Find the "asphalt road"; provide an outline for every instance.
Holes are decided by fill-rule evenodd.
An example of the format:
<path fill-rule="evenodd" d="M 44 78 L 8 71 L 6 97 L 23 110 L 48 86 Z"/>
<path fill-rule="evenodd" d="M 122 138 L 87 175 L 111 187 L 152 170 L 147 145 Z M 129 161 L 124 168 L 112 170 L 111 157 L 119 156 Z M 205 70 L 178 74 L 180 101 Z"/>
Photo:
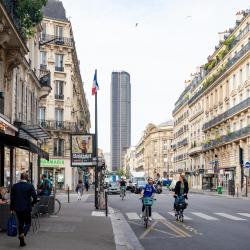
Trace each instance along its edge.
<path fill-rule="evenodd" d="M 141 202 L 138 195 L 128 192 L 124 200 L 117 195 L 109 195 L 109 204 L 117 213 L 121 212 L 145 250 L 166 250 L 174 250 L 178 249 L 195 250 L 250 250 L 250 200 L 239 199 L 235 198 L 217 197 L 194 194 L 189 194 L 188 207 L 184 212 L 184 223 L 175 222 L 175 217 L 170 213 L 173 213 L 173 199 L 172 194 L 164 190 L 164 194 L 156 195 L 156 201 L 153 207 L 153 220 L 147 229 L 144 228 L 143 221 L 139 217 L 141 210 Z"/>

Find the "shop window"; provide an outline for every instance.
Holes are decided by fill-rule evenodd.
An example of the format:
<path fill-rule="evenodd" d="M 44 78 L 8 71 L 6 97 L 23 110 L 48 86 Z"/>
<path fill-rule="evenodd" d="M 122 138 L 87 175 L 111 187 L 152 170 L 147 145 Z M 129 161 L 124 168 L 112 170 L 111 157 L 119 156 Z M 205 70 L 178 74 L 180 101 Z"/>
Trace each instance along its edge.
<path fill-rule="evenodd" d="M 64 156 L 64 140 L 62 139 L 54 139 L 54 156 Z"/>

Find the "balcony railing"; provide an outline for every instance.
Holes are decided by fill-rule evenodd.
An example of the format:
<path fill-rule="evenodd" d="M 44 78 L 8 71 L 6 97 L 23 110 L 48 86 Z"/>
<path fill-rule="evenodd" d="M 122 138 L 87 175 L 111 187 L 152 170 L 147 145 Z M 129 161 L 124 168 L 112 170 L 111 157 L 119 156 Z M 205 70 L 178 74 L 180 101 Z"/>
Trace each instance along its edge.
<path fill-rule="evenodd" d="M 60 100 L 64 100 L 64 95 L 56 94 L 55 95 L 55 99 Z"/>
<path fill-rule="evenodd" d="M 230 117 L 250 107 L 250 97 L 235 106 L 231 108 L 225 112 L 219 115 L 213 119 L 208 122 L 204 124 L 202 129 L 205 130 L 209 129 L 226 120 Z"/>
<path fill-rule="evenodd" d="M 45 34 L 41 34 L 40 41 L 42 43 L 51 41 L 51 43 L 58 45 L 66 46 L 71 47 L 73 47 L 73 39 L 71 38 L 62 37 L 53 35 Z"/>
<path fill-rule="evenodd" d="M 51 89 L 51 72 L 47 70 L 41 70 L 40 68 L 40 79 L 39 81 L 42 87 L 50 87 Z"/>
<path fill-rule="evenodd" d="M 3 114 L 4 114 L 4 92 L 0 92 L 0 113 Z"/>
<path fill-rule="evenodd" d="M 227 70 L 234 65 L 248 52 L 249 52 L 250 48 L 250 42 L 248 42 L 239 52 L 235 54 L 233 58 L 229 59 L 229 60 L 226 64 L 223 70 L 219 73 L 218 73 L 212 77 L 212 81 L 207 85 L 205 85 L 195 94 L 190 98 L 188 102 L 189 104 L 193 102 L 196 99 L 211 85 L 224 74 L 226 70 Z"/>
<path fill-rule="evenodd" d="M 64 71 L 64 67 L 55 66 L 55 71 L 63 72 Z"/>
<path fill-rule="evenodd" d="M 25 34 L 23 28 L 21 24 L 21 21 L 18 16 L 16 11 L 16 7 L 13 0 L 0 0 L 0 2 L 4 7 L 7 12 L 11 18 L 14 25 L 17 30 L 23 39 L 25 39 Z"/>
<path fill-rule="evenodd" d="M 250 135 L 250 126 L 245 127 L 237 131 L 230 133 L 227 135 L 222 136 L 216 140 L 212 140 L 208 143 L 204 144 L 202 149 L 204 150 L 202 151 L 206 151 L 213 148 L 221 145 L 227 143 L 237 140 L 243 137 L 248 136 Z"/>
<path fill-rule="evenodd" d="M 47 65 L 43 64 L 40 64 L 40 70 L 42 71 L 46 71 L 47 69 Z"/>
<path fill-rule="evenodd" d="M 71 132 L 78 132 L 83 130 L 83 126 L 74 122 L 61 121 L 49 120 L 39 120 L 39 125 L 43 128 L 47 130 L 59 130 Z"/>
<path fill-rule="evenodd" d="M 178 148 L 184 146 L 188 144 L 188 140 L 186 137 L 185 139 L 177 143 L 177 146 Z"/>

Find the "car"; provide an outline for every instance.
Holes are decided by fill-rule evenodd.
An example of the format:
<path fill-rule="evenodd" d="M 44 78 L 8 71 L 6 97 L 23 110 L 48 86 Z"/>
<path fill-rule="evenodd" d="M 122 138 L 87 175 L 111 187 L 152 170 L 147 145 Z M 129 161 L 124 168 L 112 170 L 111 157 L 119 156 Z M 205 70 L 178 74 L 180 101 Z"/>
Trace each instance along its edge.
<path fill-rule="evenodd" d="M 146 181 L 137 181 L 137 184 L 136 182 L 134 189 L 135 187 L 134 191 L 136 194 L 141 193 L 142 189 L 144 188 L 147 183 Z"/>
<path fill-rule="evenodd" d="M 116 182 L 110 182 L 108 189 L 108 193 L 111 194 L 116 194 L 114 193 L 119 194 L 120 194 L 120 188 L 118 183 Z"/>

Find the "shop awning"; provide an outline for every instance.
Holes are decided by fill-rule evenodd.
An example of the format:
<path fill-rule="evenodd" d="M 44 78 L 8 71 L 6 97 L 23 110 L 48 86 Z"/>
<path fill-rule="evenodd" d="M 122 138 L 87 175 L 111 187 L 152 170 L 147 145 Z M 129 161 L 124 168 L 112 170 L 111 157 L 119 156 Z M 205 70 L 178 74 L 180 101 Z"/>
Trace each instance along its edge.
<path fill-rule="evenodd" d="M 22 138 L 16 137 L 18 136 L 13 136 L 6 134 L 0 133 L 0 144 L 4 145 L 11 146 L 27 150 L 37 154 L 42 158 L 49 160 L 49 154 L 41 149 L 37 146 L 28 140 Z"/>
<path fill-rule="evenodd" d="M 29 139 L 29 136 L 36 140 L 40 140 L 49 139 L 50 137 L 47 131 L 44 130 L 44 129 L 37 125 L 21 125 L 19 128 L 19 137 L 26 139 Z"/>

